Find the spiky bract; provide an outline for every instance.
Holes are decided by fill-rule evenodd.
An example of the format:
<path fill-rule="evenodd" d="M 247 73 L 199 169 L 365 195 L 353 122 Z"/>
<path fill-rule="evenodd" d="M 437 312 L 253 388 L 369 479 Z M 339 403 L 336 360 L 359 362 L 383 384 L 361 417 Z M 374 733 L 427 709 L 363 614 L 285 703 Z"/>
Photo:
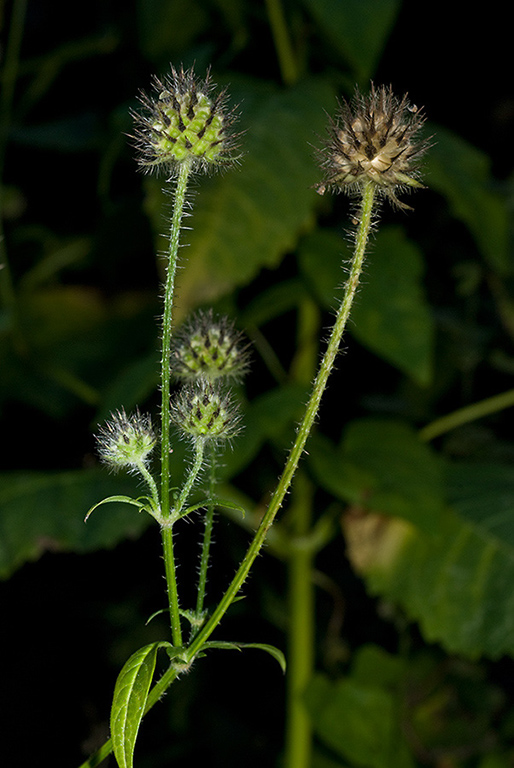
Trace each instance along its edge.
<path fill-rule="evenodd" d="M 128 417 L 123 408 L 111 414 L 111 420 L 106 422 L 100 429 L 96 437 L 100 459 L 112 469 L 116 471 L 123 468 L 130 470 L 136 470 L 145 465 L 152 450 L 157 442 L 157 438 L 152 426 L 150 415 L 141 415 L 138 409 Z"/>
<path fill-rule="evenodd" d="M 163 168 L 167 173 L 179 164 L 188 161 L 198 170 L 211 170 L 235 161 L 235 137 L 231 131 L 235 118 L 234 111 L 225 111 L 226 91 L 214 96 L 209 72 L 204 80 L 197 79 L 192 69 L 186 71 L 171 67 L 171 72 L 161 80 L 157 76 L 153 78 L 154 93 L 151 97 L 141 91 L 139 99 L 145 110 L 144 114 L 132 112 L 136 126 L 134 138 L 136 147 L 139 151 L 138 162 L 145 171 Z"/>
<path fill-rule="evenodd" d="M 226 317 L 215 317 L 211 308 L 210 310 L 197 312 L 187 321 L 172 338 L 171 349 L 171 365 L 173 374 L 179 379 L 185 381 L 201 377 L 212 380 L 222 377 L 240 379 L 248 368 L 248 345 L 244 343 L 243 335 L 236 330 L 232 322 Z"/>
<path fill-rule="evenodd" d="M 221 389 L 217 384 L 207 379 L 201 378 L 195 381 L 186 383 L 171 401 L 171 419 L 184 433 L 194 439 L 221 441 L 233 438 L 239 431 L 239 414 L 229 394 Z"/>

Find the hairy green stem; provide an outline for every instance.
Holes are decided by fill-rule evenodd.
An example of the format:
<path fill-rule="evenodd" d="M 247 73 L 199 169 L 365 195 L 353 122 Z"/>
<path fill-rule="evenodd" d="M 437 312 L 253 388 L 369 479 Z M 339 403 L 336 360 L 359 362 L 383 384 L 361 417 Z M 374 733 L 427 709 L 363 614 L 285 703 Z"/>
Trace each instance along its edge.
<path fill-rule="evenodd" d="M 183 487 L 179 497 L 173 509 L 172 514 L 173 517 L 178 517 L 186 503 L 188 498 L 195 483 L 203 466 L 205 447 L 205 439 L 197 439 L 195 442 L 195 455 L 193 463 L 188 473 L 187 480 Z"/>
<path fill-rule="evenodd" d="M 170 390 L 171 377 L 170 364 L 170 347 L 172 332 L 172 320 L 175 280 L 181 226 L 184 210 L 188 180 L 191 170 L 190 162 L 185 161 L 181 163 L 176 185 L 176 189 L 170 230 L 168 260 L 167 264 L 162 329 L 161 378 L 161 509 L 164 518 L 170 516 L 170 453 L 171 449 L 170 440 Z"/>
<path fill-rule="evenodd" d="M 266 539 L 266 535 L 282 505 L 285 496 L 288 491 L 319 409 L 320 402 L 337 355 L 342 337 L 349 317 L 352 304 L 359 281 L 371 227 L 375 192 L 374 182 L 368 182 L 364 187 L 360 211 L 360 215 L 350 272 L 325 354 L 322 359 L 305 412 L 304 417 L 298 429 L 296 438 L 273 496 L 243 560 L 227 590 L 207 622 L 201 629 L 187 650 L 187 658 L 192 659 L 215 629 L 236 597 L 246 578 Z"/>
<path fill-rule="evenodd" d="M 172 319 L 175 279 L 181 227 L 186 198 L 187 186 L 192 164 L 188 162 L 182 162 L 176 182 L 176 187 L 170 232 L 164 303 L 162 333 L 161 376 L 161 493 L 160 500 L 162 517 L 165 521 L 170 518 L 170 453 L 171 449 L 170 438 L 170 386 L 171 382 L 170 359 L 170 347 L 172 331 Z M 162 526 L 162 537 L 173 644 L 177 646 L 182 645 L 182 636 L 180 622 L 179 604 L 174 553 L 172 527 Z"/>
<path fill-rule="evenodd" d="M 138 470 L 145 481 L 149 487 L 152 495 L 152 498 L 157 508 L 159 507 L 159 494 L 158 490 L 157 485 L 152 475 L 147 468 L 144 463 L 138 464 Z"/>
<path fill-rule="evenodd" d="M 211 501 L 207 507 L 205 515 L 204 530 L 201 548 L 199 575 L 197 593 L 196 616 L 200 617 L 203 612 L 204 604 L 206 593 L 207 578 L 210 558 L 210 549 L 211 545 L 214 520 L 214 505 Z M 216 454 L 214 446 L 211 444 L 210 455 L 209 488 L 209 498 L 213 499 L 216 483 Z"/>
<path fill-rule="evenodd" d="M 375 193 L 375 185 L 370 182 L 364 187 L 353 258 L 341 305 L 338 311 L 326 351 L 322 359 L 304 415 L 284 469 L 266 512 L 249 546 L 246 554 L 226 592 L 208 620 L 181 655 L 185 662 L 191 662 L 215 629 L 236 597 L 264 543 L 269 530 L 289 488 L 317 414 L 320 402 L 336 357 L 349 316 L 361 272 L 370 231 Z M 176 598 L 170 599 L 170 615 L 173 623 L 178 623 L 174 630 L 173 641 L 175 646 L 182 645 L 180 628 L 174 564 L 172 550 L 171 527 L 163 527 L 163 540 L 165 548 L 166 577 Z M 172 665 L 150 692 L 145 709 L 145 713 L 150 710 L 177 676 L 177 672 Z M 112 745 L 108 742 L 79 768 L 94 768 L 102 761 L 96 758 L 101 753 L 103 759 L 112 752 Z M 171 606 L 176 599 L 176 605 Z"/>
<path fill-rule="evenodd" d="M 171 524 L 162 526 L 161 531 L 162 542 L 169 611 L 173 645 L 178 646 L 182 646 L 182 635 L 180 619 L 180 611 L 176 573 L 176 567 L 174 555 L 173 540 L 173 526 Z"/>

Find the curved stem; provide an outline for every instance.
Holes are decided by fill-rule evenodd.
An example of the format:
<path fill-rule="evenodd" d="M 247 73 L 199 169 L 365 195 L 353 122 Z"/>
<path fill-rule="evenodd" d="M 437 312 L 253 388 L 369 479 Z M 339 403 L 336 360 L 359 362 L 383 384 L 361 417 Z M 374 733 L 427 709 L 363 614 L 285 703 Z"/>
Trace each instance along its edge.
<path fill-rule="evenodd" d="M 191 662 L 215 629 L 236 597 L 264 543 L 268 532 L 289 488 L 317 414 L 320 402 L 336 357 L 359 281 L 370 231 L 375 193 L 375 187 L 371 182 L 364 188 L 360 212 L 360 218 L 349 278 L 346 283 L 343 299 L 337 314 L 327 348 L 322 360 L 305 413 L 285 467 L 267 510 L 231 583 L 211 616 L 182 654 L 185 662 Z M 149 694 L 145 713 L 156 703 L 177 676 L 177 671 L 170 667 Z M 102 753 L 102 760 L 113 750 L 108 741 L 95 755 L 83 764 L 80 768 L 94 768 L 100 763 L 96 756 Z M 171 547 L 171 528 L 167 527 L 163 529 L 163 540 Z M 174 645 L 181 646 L 180 623 L 174 634 Z M 178 620 L 178 598 L 175 613 L 170 607 L 170 615 Z M 169 574 L 172 581 L 176 578 L 174 566 Z M 167 567 L 170 561 L 166 557 Z"/>
<path fill-rule="evenodd" d="M 188 474 L 188 478 L 180 494 L 178 501 L 167 517 L 163 517 L 165 522 L 162 526 L 162 537 L 168 598 L 173 644 L 177 646 L 182 646 L 182 634 L 180 620 L 180 610 L 173 545 L 173 526 L 185 504 L 202 467 L 203 463 L 205 444 L 205 440 L 200 439 L 195 442 L 195 459 L 193 465 Z"/>
<path fill-rule="evenodd" d="M 187 480 L 183 487 L 178 500 L 172 511 L 172 515 L 174 518 L 179 516 L 186 503 L 188 498 L 202 468 L 203 464 L 205 448 L 205 439 L 197 439 L 195 442 L 195 456 L 193 464 L 189 471 Z"/>
<path fill-rule="evenodd" d="M 304 417 L 299 427 L 296 438 L 273 496 L 243 560 L 232 581 L 210 618 L 201 629 L 187 650 L 187 658 L 192 659 L 217 626 L 233 601 L 236 597 L 264 543 L 269 529 L 282 505 L 285 496 L 288 491 L 319 409 L 320 402 L 333 366 L 348 319 L 355 294 L 358 285 L 370 232 L 375 194 L 375 185 L 369 181 L 364 188 L 360 211 L 360 216 L 350 274 L 345 286 L 344 296 L 340 305 L 326 351 L 322 359 L 305 412 Z"/>
<path fill-rule="evenodd" d="M 464 424 L 502 410 L 508 407 L 514 406 L 514 388 L 507 391 L 459 409 L 435 420 L 427 425 L 419 431 L 420 438 L 425 441 L 429 441 L 443 434 Z"/>
<path fill-rule="evenodd" d="M 138 467 L 138 470 L 146 482 L 151 492 L 153 500 L 157 508 L 159 507 L 159 494 L 158 490 L 157 485 L 152 475 L 147 468 L 142 462 Z"/>

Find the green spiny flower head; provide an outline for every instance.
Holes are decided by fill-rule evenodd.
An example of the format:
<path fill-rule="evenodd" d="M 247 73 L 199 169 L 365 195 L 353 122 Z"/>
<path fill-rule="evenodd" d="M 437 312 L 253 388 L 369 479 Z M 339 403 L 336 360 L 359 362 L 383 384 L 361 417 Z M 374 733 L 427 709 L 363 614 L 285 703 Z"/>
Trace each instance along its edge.
<path fill-rule="evenodd" d="M 212 380 L 222 377 L 240 379 L 248 369 L 248 345 L 244 343 L 243 336 L 226 317 L 215 317 L 212 310 L 196 312 L 179 330 L 172 339 L 171 350 L 171 363 L 172 371 L 177 378 L 184 381 L 196 379 L 200 377 Z"/>
<path fill-rule="evenodd" d="M 422 110 L 410 105 L 405 94 L 401 100 L 395 96 L 390 88 L 382 87 L 376 89 L 372 84 L 369 96 L 363 96 L 357 90 L 351 104 L 343 100 L 335 120 L 330 120 L 328 141 L 320 154 L 321 164 L 325 171 L 325 178 L 316 188 L 321 195 L 328 188 L 334 191 L 359 191 L 366 182 L 371 181 L 377 186 L 378 191 L 390 199 L 393 204 L 403 208 L 410 208 L 396 198 L 396 192 L 413 187 L 423 187 L 419 180 L 419 158 L 427 147 L 427 142 L 414 140 L 425 120 Z"/>
<path fill-rule="evenodd" d="M 146 171 L 162 167 L 168 172 L 181 163 L 190 162 L 198 169 L 205 170 L 214 169 L 234 161 L 235 139 L 231 129 L 235 119 L 234 112 L 225 110 L 226 95 L 225 90 L 214 97 L 209 72 L 205 80 L 201 81 L 196 78 L 192 69 L 185 71 L 171 67 L 171 73 L 161 80 L 154 76 L 153 84 L 155 93 L 151 98 L 142 91 L 138 99 L 145 109 L 145 114 L 132 113 L 136 123 L 135 144 L 139 152 L 138 163 Z"/>
<path fill-rule="evenodd" d="M 115 471 L 122 469 L 136 470 L 145 465 L 157 441 L 157 438 L 152 426 L 150 416 L 141 414 L 137 408 L 134 414 L 128 416 L 123 408 L 116 412 L 111 414 L 111 420 L 101 427 L 96 437 L 99 455 L 102 461 Z"/>
<path fill-rule="evenodd" d="M 217 442 L 233 438 L 239 431 L 239 414 L 229 394 L 221 389 L 217 384 L 207 379 L 200 378 L 184 385 L 171 402 L 171 418 L 178 428 L 194 440 L 213 440 Z"/>

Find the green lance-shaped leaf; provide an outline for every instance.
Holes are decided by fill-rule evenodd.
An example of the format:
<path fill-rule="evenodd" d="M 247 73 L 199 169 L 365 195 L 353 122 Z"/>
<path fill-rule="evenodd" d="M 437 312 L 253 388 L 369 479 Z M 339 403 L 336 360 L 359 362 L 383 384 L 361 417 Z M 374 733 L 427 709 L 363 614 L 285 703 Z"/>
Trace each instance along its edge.
<path fill-rule="evenodd" d="M 269 644 L 255 643 L 241 643 L 226 641 L 207 641 L 202 647 L 202 651 L 209 649 L 240 650 L 238 651 L 248 648 L 253 648 L 265 651 L 275 659 L 279 664 L 284 674 L 286 670 L 286 661 L 283 652 L 274 646 Z"/>
<path fill-rule="evenodd" d="M 104 504 L 111 503 L 124 503 L 138 507 L 141 510 L 147 510 L 152 514 L 151 510 L 153 509 L 151 501 L 148 497 L 144 497 L 137 499 L 123 495 L 115 495 L 104 499 L 92 506 L 87 513 L 84 522 L 86 522 L 90 516 L 96 509 Z"/>
<path fill-rule="evenodd" d="M 179 653 L 180 649 L 175 649 L 168 642 L 160 641 L 145 646 L 134 653 L 125 664 L 118 677 L 115 687 L 111 712 L 111 734 L 114 754 L 120 768 L 132 768 L 135 743 L 142 718 L 145 712 L 148 696 L 155 669 L 157 653 L 160 647 L 165 647 L 171 658 Z"/>
<path fill-rule="evenodd" d="M 217 508 L 223 508 L 241 512 L 244 518 L 246 511 L 243 506 L 229 500 L 214 497 L 212 498 L 207 498 L 185 509 L 179 516 L 181 518 L 187 516 L 193 512 L 211 505 Z"/>

